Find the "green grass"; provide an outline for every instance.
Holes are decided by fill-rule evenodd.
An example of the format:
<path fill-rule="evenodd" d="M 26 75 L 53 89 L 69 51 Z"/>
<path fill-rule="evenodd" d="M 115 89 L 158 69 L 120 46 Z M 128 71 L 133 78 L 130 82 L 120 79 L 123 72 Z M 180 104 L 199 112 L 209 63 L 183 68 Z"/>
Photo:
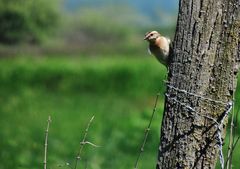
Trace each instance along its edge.
<path fill-rule="evenodd" d="M 1 93 L 0 106 L 1 115 L 0 124 L 1 130 L 0 134 L 1 138 L 0 145 L 2 150 L 0 155 L 1 159 L 0 168 L 41 168 L 42 164 L 43 154 L 44 132 L 48 115 L 51 115 L 53 121 L 50 128 L 49 139 L 49 166 L 56 169 L 58 164 L 62 164 L 66 162 L 72 162 L 77 151 L 80 141 L 83 136 L 85 127 L 91 117 L 95 114 L 95 119 L 90 129 L 88 140 L 102 147 L 98 148 L 93 148 L 87 145 L 84 150 L 83 158 L 87 158 L 89 165 L 93 168 L 113 168 L 115 167 L 124 169 L 132 167 L 137 156 L 144 131 L 150 117 L 152 108 L 157 91 L 161 88 L 165 70 L 161 67 L 153 59 L 141 57 L 137 58 L 95 58 L 84 58 L 80 59 L 72 58 L 68 59 L 46 58 L 40 58 L 34 59 L 30 58 L 1 60 L 0 77 L 1 81 L 0 88 Z M 144 168 L 150 168 L 154 167 L 159 137 L 159 123 L 161 120 L 162 103 L 161 105 L 152 128 L 148 144 L 146 147 L 145 160 L 153 162 L 142 164 Z"/>
<path fill-rule="evenodd" d="M 5 59 L 0 61 L 0 112 L 1 116 L 0 121 L 0 145 L 1 149 L 0 156 L 0 169 L 6 169 L 29 168 L 33 169 L 42 168 L 44 145 L 44 132 L 48 115 L 52 115 L 52 121 L 49 134 L 49 148 L 48 153 L 49 157 L 48 168 L 57 169 L 59 164 L 63 164 L 67 162 L 73 163 L 75 155 L 77 151 L 86 126 L 91 117 L 95 114 L 95 118 L 90 128 L 87 140 L 102 147 L 96 149 L 86 144 L 82 155 L 83 159 L 87 159 L 90 168 L 99 169 L 110 169 L 114 168 L 121 169 L 133 168 L 145 130 L 150 118 L 156 94 L 159 90 L 161 94 L 158 108 L 144 153 L 141 159 L 139 168 L 146 169 L 155 168 L 156 158 L 158 147 L 160 125 L 163 108 L 164 96 L 164 85 L 163 80 L 167 71 L 162 67 L 153 59 L 149 57 L 126 57 L 112 56 L 114 57 L 50 58 L 25 58 Z M 239 168 L 238 160 L 240 147 L 238 145 L 234 158 L 234 162 L 235 168 Z M 239 92 L 237 92 L 237 99 L 240 95 Z"/>

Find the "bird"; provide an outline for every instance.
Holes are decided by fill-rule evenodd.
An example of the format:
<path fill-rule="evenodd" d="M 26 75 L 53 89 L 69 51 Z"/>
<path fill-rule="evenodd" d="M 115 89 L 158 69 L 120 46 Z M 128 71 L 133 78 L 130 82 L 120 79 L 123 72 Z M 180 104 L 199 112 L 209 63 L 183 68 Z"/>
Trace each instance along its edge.
<path fill-rule="evenodd" d="M 150 31 L 145 34 L 144 40 L 147 40 L 149 43 L 149 47 L 148 49 L 149 53 L 155 56 L 159 62 L 167 67 L 168 67 L 169 63 L 170 60 L 169 55 L 171 40 L 168 38 L 163 36 L 159 33 L 156 31 Z"/>

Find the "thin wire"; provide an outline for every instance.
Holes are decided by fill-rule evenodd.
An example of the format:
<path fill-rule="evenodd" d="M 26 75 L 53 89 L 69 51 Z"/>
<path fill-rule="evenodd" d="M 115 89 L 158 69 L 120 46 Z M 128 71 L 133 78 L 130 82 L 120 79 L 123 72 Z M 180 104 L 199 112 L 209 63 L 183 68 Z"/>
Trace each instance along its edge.
<path fill-rule="evenodd" d="M 167 98 L 167 99 L 172 100 L 181 105 L 182 106 L 186 107 L 188 109 L 192 112 L 193 112 L 197 115 L 201 117 L 207 118 L 208 119 L 214 122 L 217 127 L 217 137 L 219 150 L 219 156 L 221 167 L 221 169 L 224 169 L 224 161 L 223 148 L 222 133 L 224 122 L 226 118 L 232 109 L 233 105 L 233 102 L 231 101 L 225 104 L 225 110 L 221 119 L 219 123 L 216 119 L 215 119 L 209 116 L 205 115 L 203 115 L 199 113 L 193 108 L 185 103 L 183 103 L 175 98 L 171 98 L 170 95 L 166 94 Z M 220 103 L 224 103 L 221 101 L 216 101 L 211 99 L 205 98 L 201 96 L 201 98 L 202 98 L 216 102 Z M 187 93 L 189 92 L 183 91 Z M 175 88 L 178 90 L 180 89 Z M 194 95 L 197 96 L 199 95 Z"/>
<path fill-rule="evenodd" d="M 191 95 L 202 99 L 203 100 L 207 100 L 212 102 L 219 103 L 225 105 L 229 103 L 227 103 L 222 101 L 216 100 L 202 96 L 202 95 L 195 94 L 182 89 L 180 89 L 168 84 L 167 86 L 170 88 L 171 88 L 177 91 Z"/>

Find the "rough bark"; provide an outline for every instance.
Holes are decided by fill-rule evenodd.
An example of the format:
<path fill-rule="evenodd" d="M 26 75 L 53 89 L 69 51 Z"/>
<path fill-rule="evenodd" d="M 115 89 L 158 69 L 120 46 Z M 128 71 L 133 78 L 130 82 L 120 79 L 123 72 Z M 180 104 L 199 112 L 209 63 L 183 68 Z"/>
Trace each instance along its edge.
<path fill-rule="evenodd" d="M 173 49 L 171 53 L 172 59 L 169 69 L 164 114 L 162 125 L 160 142 L 158 158 L 157 169 L 205 169 L 203 168 L 211 169 L 215 168 L 216 162 L 219 155 L 219 146 L 218 133 L 221 121 L 224 117 L 224 124 L 221 129 L 222 138 L 224 138 L 227 120 L 224 116 L 227 110 L 231 107 L 229 103 L 233 100 L 233 96 L 235 91 L 238 68 L 240 59 L 239 55 L 240 45 L 240 30 L 240 0 L 180 0 L 179 5 L 179 12 L 175 38 L 173 44 Z"/>

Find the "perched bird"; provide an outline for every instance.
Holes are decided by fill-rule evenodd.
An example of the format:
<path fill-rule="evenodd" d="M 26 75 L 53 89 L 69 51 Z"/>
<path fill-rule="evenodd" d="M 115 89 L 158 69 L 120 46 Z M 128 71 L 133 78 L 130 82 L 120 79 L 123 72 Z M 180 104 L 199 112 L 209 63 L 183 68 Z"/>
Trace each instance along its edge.
<path fill-rule="evenodd" d="M 147 40 L 149 43 L 149 50 L 150 54 L 153 54 L 158 60 L 161 63 L 167 67 L 168 67 L 169 62 L 169 58 L 170 44 L 171 43 L 169 38 L 163 36 L 159 33 L 156 31 L 146 32 L 144 40 Z"/>

